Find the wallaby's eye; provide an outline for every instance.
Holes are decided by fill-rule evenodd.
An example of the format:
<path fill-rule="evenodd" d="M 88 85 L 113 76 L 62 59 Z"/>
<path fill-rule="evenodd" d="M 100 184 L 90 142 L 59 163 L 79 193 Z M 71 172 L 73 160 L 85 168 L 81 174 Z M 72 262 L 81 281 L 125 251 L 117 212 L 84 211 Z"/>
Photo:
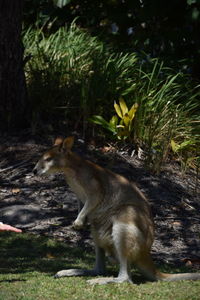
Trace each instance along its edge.
<path fill-rule="evenodd" d="M 45 160 L 47 162 L 49 162 L 53 159 L 51 157 L 47 157 Z"/>

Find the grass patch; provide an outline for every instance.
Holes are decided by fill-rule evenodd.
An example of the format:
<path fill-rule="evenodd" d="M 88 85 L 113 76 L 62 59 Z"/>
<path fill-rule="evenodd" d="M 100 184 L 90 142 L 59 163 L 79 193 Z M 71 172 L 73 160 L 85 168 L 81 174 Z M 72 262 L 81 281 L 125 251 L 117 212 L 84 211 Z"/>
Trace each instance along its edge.
<path fill-rule="evenodd" d="M 155 283 L 148 282 L 144 282 L 140 275 L 134 273 L 134 285 L 126 284 L 112 284 L 104 286 L 91 286 L 86 283 L 86 278 L 68 278 L 54 279 L 52 275 L 59 270 L 66 268 L 79 268 L 92 267 L 94 259 L 94 255 L 86 250 L 73 248 L 65 244 L 49 238 L 26 234 L 19 235 L 8 233 L 1 233 L 0 238 L 0 299 L 5 300 L 16 300 L 20 299 L 33 300 L 48 300 L 57 299 L 61 300 L 72 299 L 140 299 L 174 299 L 178 300 L 195 299 L 199 299 L 200 282 L 183 281 L 181 282 L 163 283 L 159 282 Z M 111 266 L 109 272 L 117 272 Z"/>

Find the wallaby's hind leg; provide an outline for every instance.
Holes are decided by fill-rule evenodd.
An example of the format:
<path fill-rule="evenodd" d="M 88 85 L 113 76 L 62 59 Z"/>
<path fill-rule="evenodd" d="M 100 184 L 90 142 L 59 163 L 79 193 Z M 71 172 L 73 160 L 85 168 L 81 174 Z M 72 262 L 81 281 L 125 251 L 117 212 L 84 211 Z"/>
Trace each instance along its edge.
<path fill-rule="evenodd" d="M 118 277 L 105 277 L 92 279 L 86 281 L 90 284 L 100 284 L 117 283 L 128 282 L 132 283 L 132 282 L 129 271 L 129 266 L 126 257 L 121 256 L 119 259 L 120 267 L 120 268 L 119 272 Z"/>
<path fill-rule="evenodd" d="M 97 246 L 95 247 L 96 259 L 94 269 L 90 270 L 82 269 L 72 269 L 62 270 L 56 273 L 54 277 L 57 278 L 63 277 L 80 276 L 94 276 L 103 275 L 105 272 L 105 253 L 103 249 Z"/>
<path fill-rule="evenodd" d="M 113 231 L 112 235 L 115 251 L 120 267 L 119 272 L 117 277 L 107 277 L 99 278 L 88 280 L 88 283 L 93 284 L 98 284 L 117 283 L 128 282 L 132 283 L 131 277 L 130 274 L 130 266 L 128 260 L 128 251 L 127 246 L 129 246 L 129 242 L 125 241 L 124 237 L 128 238 L 126 230 L 126 225 L 117 223 L 113 225 Z"/>
<path fill-rule="evenodd" d="M 141 272 L 148 280 L 155 281 L 157 280 L 157 273 L 158 271 L 156 269 L 150 254 L 148 253 L 142 253 L 138 259 L 135 263 L 135 264 Z"/>
<path fill-rule="evenodd" d="M 96 253 L 95 262 L 95 266 L 93 272 L 94 270 L 95 275 L 104 275 L 106 270 L 105 261 L 105 251 L 101 248 L 96 245 L 95 248 L 95 255 Z"/>

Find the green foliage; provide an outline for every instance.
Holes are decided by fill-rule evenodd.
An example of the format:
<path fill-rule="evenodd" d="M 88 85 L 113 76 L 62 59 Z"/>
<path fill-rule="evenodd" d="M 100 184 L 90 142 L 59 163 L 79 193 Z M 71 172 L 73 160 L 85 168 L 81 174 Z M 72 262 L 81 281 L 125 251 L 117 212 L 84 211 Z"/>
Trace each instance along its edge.
<path fill-rule="evenodd" d="M 83 134 L 88 133 L 92 123 L 87 124 L 89 120 L 105 129 L 112 134 L 112 138 L 123 140 L 127 139 L 131 143 L 137 144 L 145 150 L 147 166 L 159 173 L 163 164 L 172 154 L 177 157 L 185 167 L 198 162 L 199 152 L 199 138 L 200 118 L 198 113 L 200 108 L 199 103 L 199 86 L 193 87 L 188 78 L 181 73 L 174 74 L 173 70 L 165 67 L 158 59 L 149 60 L 140 65 L 135 53 L 128 54 L 116 53 L 96 38 L 91 36 L 88 32 L 80 29 L 74 22 L 68 29 L 62 28 L 50 35 L 45 35 L 41 30 L 29 29 L 24 33 L 25 55 L 30 58 L 26 64 L 25 69 L 30 103 L 31 121 L 33 130 L 40 128 L 41 123 L 45 122 L 62 126 L 62 130 L 73 129 L 83 130 Z M 180 146 L 177 151 L 173 151 L 170 141 L 174 141 Z M 114 103 L 115 99 L 120 99 L 119 103 Z"/>
<path fill-rule="evenodd" d="M 113 116 L 110 121 L 111 122 L 107 122 L 103 117 L 98 115 L 95 115 L 93 116 L 88 120 L 94 123 L 95 124 L 100 125 L 105 129 L 111 132 L 112 133 L 114 134 L 112 135 L 117 135 L 117 128 L 118 118 L 115 117 L 117 116 Z"/>
<path fill-rule="evenodd" d="M 195 166 L 199 156 L 199 130 L 200 118 L 198 113 L 199 109 L 199 87 L 193 88 L 189 83 L 187 77 L 179 73 L 174 75 L 172 70 L 166 67 L 156 59 L 151 61 L 149 69 L 145 71 L 140 67 L 137 72 L 134 69 L 134 82 L 132 82 L 132 97 L 135 103 L 129 111 L 125 102 L 121 98 L 119 104 L 115 103 L 115 110 L 118 116 L 113 116 L 109 122 L 99 116 L 94 116 L 91 120 L 95 123 L 110 131 L 119 138 L 128 138 L 130 142 L 137 144 L 145 150 L 145 154 L 146 165 L 155 172 L 159 173 L 163 164 L 171 156 L 171 150 L 177 155 L 182 166 L 182 170 L 186 170 L 190 166 Z M 174 144 L 176 139 L 181 144 Z M 133 112 L 132 119 L 129 112 Z"/>
<path fill-rule="evenodd" d="M 136 138 L 146 150 L 146 162 L 148 166 L 152 168 L 155 172 L 159 173 L 162 165 L 169 157 L 171 149 L 170 143 L 172 139 L 182 142 L 186 140 L 198 140 L 194 137 L 197 133 L 197 129 L 200 119 L 198 112 L 199 108 L 199 87 L 193 88 L 189 82 L 187 77 L 180 73 L 173 75 L 173 70 L 166 68 L 156 59 L 151 62 L 152 66 L 148 71 L 145 71 L 140 68 L 137 80 L 137 88 L 135 91 L 135 97 L 139 106 L 134 125 Z M 194 143 L 194 148 L 197 149 L 197 142 Z"/>
<path fill-rule="evenodd" d="M 71 0 L 54 0 L 54 4 L 60 8 L 62 8 L 71 2 Z"/>
<path fill-rule="evenodd" d="M 24 33 L 25 55 L 31 57 L 25 67 L 29 95 L 32 114 L 31 119 L 36 128 L 40 119 L 52 119 L 61 114 L 68 120 L 68 124 L 74 120 L 74 115 L 78 116 L 76 120 L 76 127 L 81 126 L 85 132 L 87 125 L 87 121 L 88 117 L 103 110 L 104 114 L 109 103 L 113 103 L 114 99 L 121 94 L 130 94 L 133 81 L 132 75 L 132 71 L 137 61 L 135 54 L 116 54 L 108 48 L 96 38 L 91 36 L 86 32 L 80 29 L 73 23 L 69 29 L 61 28 L 53 34 L 47 36 L 40 30 L 30 29 Z"/>
<path fill-rule="evenodd" d="M 54 113 L 62 111 L 67 118 L 68 107 L 79 113 L 82 109 L 84 104 L 84 100 L 82 95 L 83 91 L 87 85 L 92 67 L 93 61 L 93 57 L 97 54 L 101 53 L 101 49 L 102 45 L 94 38 L 91 37 L 77 28 L 72 24 L 68 31 L 62 28 L 55 33 L 49 36 L 45 36 L 40 30 L 33 30 L 29 29 L 24 36 L 24 43 L 26 48 L 25 55 L 31 55 L 31 58 L 28 62 L 25 69 L 30 100 L 32 106 L 33 122 L 35 121 L 35 114 L 40 116 L 36 119 L 45 118 L 48 114 L 51 118 Z M 80 101 L 76 102 L 78 98 Z"/>
<path fill-rule="evenodd" d="M 83 28 L 87 28 L 93 35 L 100 36 L 102 40 L 120 50 L 125 49 L 131 53 L 133 48 L 140 56 L 142 52 L 151 57 L 161 57 L 167 64 L 185 72 L 192 72 L 193 76 L 200 77 L 199 52 L 199 47 L 200 37 L 199 33 L 200 19 L 200 5 L 199 0 L 190 0 L 162 1 L 158 0 L 150 1 L 140 1 L 136 0 L 128 1 L 119 1 L 115 0 L 109 1 L 73 0 L 54 0 L 50 1 L 44 0 L 24 0 L 24 24 L 26 28 L 35 23 L 46 32 L 54 32 L 62 26 L 69 26 L 74 18 L 78 18 L 79 25 Z"/>
<path fill-rule="evenodd" d="M 133 122 L 135 115 L 136 112 L 138 108 L 138 104 L 136 103 L 133 104 L 130 110 L 128 110 L 128 108 L 123 98 L 119 98 L 119 103 L 118 105 L 115 101 L 114 103 L 114 107 L 117 114 L 112 117 L 108 123 L 102 116 L 94 115 L 91 119 L 90 117 L 90 121 L 96 124 L 100 125 L 104 128 L 113 133 L 113 135 L 116 135 L 118 139 L 124 139 L 128 138 L 130 139 L 134 128 L 133 127 Z"/>
<path fill-rule="evenodd" d="M 188 167 L 192 167 L 197 169 L 197 174 L 200 163 L 200 146 L 198 141 L 194 139 L 192 140 L 187 140 L 180 143 L 180 144 L 176 142 L 172 139 L 171 142 L 171 148 L 173 152 L 178 158 L 178 159 L 181 163 L 182 170 L 185 171 L 186 171 Z"/>

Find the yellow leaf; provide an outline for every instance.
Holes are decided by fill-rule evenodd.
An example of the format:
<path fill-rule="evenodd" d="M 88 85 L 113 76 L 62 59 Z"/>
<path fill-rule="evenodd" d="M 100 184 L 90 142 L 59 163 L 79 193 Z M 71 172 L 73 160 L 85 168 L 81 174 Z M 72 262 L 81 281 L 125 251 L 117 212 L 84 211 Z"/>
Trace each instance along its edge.
<path fill-rule="evenodd" d="M 121 119 L 122 119 L 122 112 L 119 105 L 115 102 L 114 103 L 114 107 L 116 112 Z"/>
<path fill-rule="evenodd" d="M 127 112 L 128 114 L 128 109 L 126 104 L 123 98 L 120 98 L 119 101 L 120 106 L 122 113 L 123 117 Z"/>
<path fill-rule="evenodd" d="M 52 253 L 47 253 L 46 256 L 48 259 L 54 259 L 56 257 L 51 254 Z"/>
<path fill-rule="evenodd" d="M 179 146 L 172 138 L 171 142 L 171 146 L 172 150 L 174 153 L 177 152 L 177 151 L 179 147 Z"/>
<path fill-rule="evenodd" d="M 126 113 L 123 118 L 124 123 L 126 127 L 128 127 L 130 123 L 130 121 L 131 121 L 129 116 L 128 113 Z"/>
<path fill-rule="evenodd" d="M 128 114 L 129 114 L 130 119 L 131 119 L 132 121 L 135 116 L 135 114 L 139 106 L 138 103 L 134 103 L 131 108 Z"/>

